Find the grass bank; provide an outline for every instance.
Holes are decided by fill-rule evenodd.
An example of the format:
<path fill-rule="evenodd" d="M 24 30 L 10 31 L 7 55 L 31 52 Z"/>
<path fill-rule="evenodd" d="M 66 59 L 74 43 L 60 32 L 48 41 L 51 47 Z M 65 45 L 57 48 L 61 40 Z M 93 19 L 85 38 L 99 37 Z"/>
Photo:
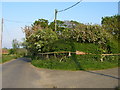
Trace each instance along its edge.
<path fill-rule="evenodd" d="M 46 59 L 32 60 L 32 62 L 31 63 L 35 66 L 41 68 L 53 69 L 62 70 L 95 70 L 106 69 L 111 68 L 118 67 L 118 60 L 119 56 L 107 56 L 105 57 L 103 62 L 100 61 L 101 56 L 86 55 L 76 56 L 78 55 L 73 55 L 70 57 L 63 58 L 61 62 L 60 60 L 62 59 L 59 58 L 52 58 Z"/>
<path fill-rule="evenodd" d="M 65 55 L 66 56 L 56 58 L 52 56 L 53 57 L 47 58 L 43 58 L 33 59 L 31 63 L 35 66 L 41 68 L 55 69 L 62 70 L 95 70 L 106 69 L 116 67 L 118 67 L 118 60 L 120 57 L 120 56 L 107 56 L 103 57 L 100 55 L 81 55 L 71 54 L 73 55 L 69 57 L 67 54 L 67 56 Z M 101 54 L 103 50 L 101 50 L 99 45 L 94 44 L 90 43 L 91 44 L 87 43 L 70 43 L 68 42 L 60 43 L 61 42 L 57 43 L 56 47 L 57 47 L 56 51 L 61 51 L 59 50 L 66 51 L 74 51 L 78 50 L 83 52 L 97 54 Z M 103 62 L 101 62 L 101 58 L 103 58 Z M 117 50 L 116 48 L 115 50 Z"/>
<path fill-rule="evenodd" d="M 5 54 L 3 55 L 2 56 L 2 60 L 1 58 L 0 63 L 3 63 L 9 61 L 13 59 L 16 59 L 16 55 L 11 55 Z"/>

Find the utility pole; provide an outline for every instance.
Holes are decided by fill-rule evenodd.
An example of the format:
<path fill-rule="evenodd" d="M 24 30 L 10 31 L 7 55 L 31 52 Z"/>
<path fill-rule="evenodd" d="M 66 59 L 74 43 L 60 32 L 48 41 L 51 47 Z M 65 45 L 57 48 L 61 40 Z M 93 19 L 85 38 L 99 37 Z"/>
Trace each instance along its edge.
<path fill-rule="evenodd" d="M 80 0 L 80 1 L 69 7 L 62 10 L 57 11 L 57 9 L 55 9 L 55 17 L 54 21 L 55 25 L 55 32 L 57 29 L 57 24 L 56 20 L 57 18 L 57 14 L 58 12 L 62 12 L 67 10 L 75 6 L 81 2 L 83 0 Z"/>
<path fill-rule="evenodd" d="M 54 18 L 55 26 L 55 32 L 57 29 L 57 21 L 56 23 L 57 16 L 57 12 L 58 12 L 56 8 L 55 10 L 55 20 Z"/>
<path fill-rule="evenodd" d="M 0 58 L 2 61 L 1 57 L 2 59 L 2 39 L 3 27 L 3 19 L 2 17 L 1 24 L 1 28 L 0 32 L 1 30 L 0 35 L 1 35 L 0 38 Z"/>

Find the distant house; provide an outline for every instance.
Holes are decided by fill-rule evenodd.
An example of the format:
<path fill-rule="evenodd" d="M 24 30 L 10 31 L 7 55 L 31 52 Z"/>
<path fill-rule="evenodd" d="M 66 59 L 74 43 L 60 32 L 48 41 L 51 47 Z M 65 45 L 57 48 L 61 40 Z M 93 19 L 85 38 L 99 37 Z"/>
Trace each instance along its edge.
<path fill-rule="evenodd" d="M 2 54 L 8 54 L 10 52 L 6 49 L 2 49 Z"/>

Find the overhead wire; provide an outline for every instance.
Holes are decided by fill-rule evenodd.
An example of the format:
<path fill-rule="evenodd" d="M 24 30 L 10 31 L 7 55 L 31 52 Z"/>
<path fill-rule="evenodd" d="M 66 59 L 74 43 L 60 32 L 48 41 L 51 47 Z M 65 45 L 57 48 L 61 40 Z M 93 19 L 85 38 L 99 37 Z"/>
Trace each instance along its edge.
<path fill-rule="evenodd" d="M 81 2 L 83 1 L 81 0 L 80 1 L 69 7 L 65 9 L 57 11 L 58 12 L 62 12 L 67 10 L 75 6 Z"/>
<path fill-rule="evenodd" d="M 5 21 L 17 23 L 34 23 L 32 22 L 27 22 L 21 21 L 11 20 L 4 18 Z M 65 9 L 57 11 L 58 12 L 62 12 L 67 10 L 75 6 L 81 2 L 83 1 L 81 0 L 80 1 L 69 7 Z"/>
<path fill-rule="evenodd" d="M 29 22 L 19 21 L 6 19 L 4 18 L 5 21 L 17 23 L 31 23 L 33 22 Z"/>

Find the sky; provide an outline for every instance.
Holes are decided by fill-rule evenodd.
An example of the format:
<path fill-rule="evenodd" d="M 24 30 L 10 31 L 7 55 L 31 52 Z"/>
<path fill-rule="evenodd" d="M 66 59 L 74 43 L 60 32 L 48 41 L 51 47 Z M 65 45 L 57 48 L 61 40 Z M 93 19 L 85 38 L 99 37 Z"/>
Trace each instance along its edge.
<path fill-rule="evenodd" d="M 22 41 L 23 38 L 25 38 L 25 36 L 21 28 L 22 27 L 23 27 L 26 25 L 31 25 L 34 21 L 39 19 L 42 18 L 49 20 L 49 22 L 52 22 L 54 19 L 54 11 L 55 9 L 60 10 L 64 9 L 76 3 L 77 2 L 2 2 L 2 16 L 4 19 L 3 30 L 3 34 L 2 47 L 11 48 L 12 46 L 12 41 L 13 39 L 17 39 L 18 41 Z M 74 7 L 66 11 L 58 13 L 57 19 L 60 20 L 74 20 L 83 23 L 87 24 L 85 23 L 101 24 L 101 18 L 106 16 L 110 16 L 118 14 L 118 2 L 82 2 L 80 3 Z M 1 6 L 1 2 L 0 4 Z"/>

